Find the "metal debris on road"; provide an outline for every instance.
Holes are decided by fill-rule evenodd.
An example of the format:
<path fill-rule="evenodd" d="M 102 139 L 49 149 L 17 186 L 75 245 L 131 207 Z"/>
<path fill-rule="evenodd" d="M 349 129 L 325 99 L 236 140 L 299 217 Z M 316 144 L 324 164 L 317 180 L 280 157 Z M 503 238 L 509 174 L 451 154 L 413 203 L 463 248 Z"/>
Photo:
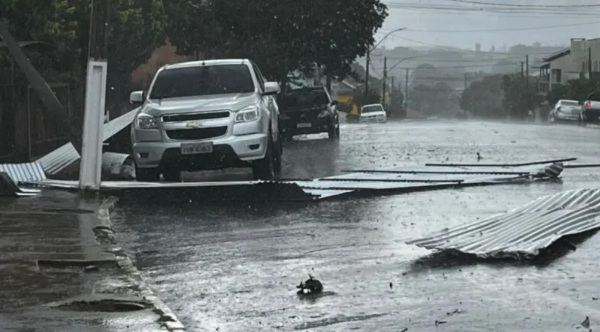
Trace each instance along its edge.
<path fill-rule="evenodd" d="M 46 178 L 43 167 L 40 163 L 35 162 L 33 163 L 11 164 L 0 164 L 0 172 L 4 172 L 8 174 L 14 182 L 18 183 L 27 182 L 44 181 Z"/>
<path fill-rule="evenodd" d="M 21 188 L 16 184 L 8 173 L 4 172 L 0 172 L 0 196 L 15 197 L 23 197 L 34 196 L 40 193 L 40 190 L 34 189 L 29 189 Z"/>
<path fill-rule="evenodd" d="M 579 234 L 594 230 L 600 229 L 600 189 L 584 189 L 565 192 L 541 198 L 506 213 L 454 229 L 447 229 L 427 237 L 407 242 L 427 249 L 432 249 L 440 251 L 456 251 L 467 254 L 472 254 L 482 258 L 522 257 L 528 259 L 532 258 L 538 255 L 540 251 L 566 236 Z"/>
<path fill-rule="evenodd" d="M 505 168 L 465 168 L 433 167 L 420 165 L 414 166 L 397 167 L 373 171 L 369 170 L 312 180 L 241 181 L 219 182 L 171 183 L 115 182 L 106 181 L 101 183 L 101 191 L 108 191 L 116 194 L 127 193 L 136 197 L 157 195 L 162 201 L 172 190 L 176 197 L 192 197 L 200 195 L 203 200 L 239 200 L 243 201 L 258 200 L 281 201 L 312 201 L 352 195 L 363 196 L 398 194 L 420 191 L 474 186 L 529 182 L 556 178 L 562 171 L 562 165 L 558 164 Z M 78 183 L 74 181 L 45 180 L 43 184 L 52 188 L 74 189 L 78 188 Z"/>
<path fill-rule="evenodd" d="M 300 285 L 299 285 L 295 287 L 299 289 L 297 292 L 298 295 L 313 295 L 318 294 L 323 292 L 323 286 L 321 282 L 313 277 L 313 276 L 309 274 L 309 278 L 305 282 L 301 282 Z"/>
<path fill-rule="evenodd" d="M 68 143 L 39 159 L 38 162 L 41 163 L 44 170 L 47 174 L 53 175 L 58 173 L 70 165 L 79 160 L 80 156 L 72 143 Z M 132 123 L 137 113 L 138 109 L 135 109 L 103 125 L 103 141 L 107 140 L 118 133 L 120 131 L 124 129 Z"/>

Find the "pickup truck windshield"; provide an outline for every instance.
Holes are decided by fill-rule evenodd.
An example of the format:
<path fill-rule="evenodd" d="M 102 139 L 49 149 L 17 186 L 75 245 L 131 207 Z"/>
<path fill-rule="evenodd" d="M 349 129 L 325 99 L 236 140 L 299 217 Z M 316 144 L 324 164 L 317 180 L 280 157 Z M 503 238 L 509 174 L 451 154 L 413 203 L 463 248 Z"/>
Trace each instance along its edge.
<path fill-rule="evenodd" d="M 170 69 L 164 70 L 158 74 L 150 95 L 150 99 L 156 99 L 184 97 L 223 94 L 252 93 L 255 89 L 252 78 L 249 70 L 247 66 L 241 64 L 237 65 L 220 65 Z"/>
<path fill-rule="evenodd" d="M 280 98 L 278 102 L 283 109 L 289 108 L 310 107 L 325 105 L 329 104 L 330 102 L 329 98 L 326 92 L 322 89 L 299 89 L 289 92 Z"/>

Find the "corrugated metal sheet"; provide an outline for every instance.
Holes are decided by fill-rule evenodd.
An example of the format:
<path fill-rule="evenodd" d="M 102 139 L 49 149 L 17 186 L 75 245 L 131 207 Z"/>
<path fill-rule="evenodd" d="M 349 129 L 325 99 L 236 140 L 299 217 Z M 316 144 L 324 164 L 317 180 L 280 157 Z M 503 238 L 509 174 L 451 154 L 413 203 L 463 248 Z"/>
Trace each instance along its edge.
<path fill-rule="evenodd" d="M 80 155 L 71 143 L 68 143 L 38 160 L 47 174 L 55 175 L 79 159 Z M 103 125 L 103 141 L 107 140 L 132 123 L 138 110 L 137 108 Z"/>
<path fill-rule="evenodd" d="M 104 124 L 103 129 L 103 141 L 107 140 L 128 126 L 132 123 L 139 109 L 139 107 L 109 122 Z"/>
<path fill-rule="evenodd" d="M 7 172 L 0 172 L 0 196 L 16 197 L 31 196 L 37 195 L 41 191 L 34 189 L 25 189 L 19 188 Z"/>
<path fill-rule="evenodd" d="M 37 162 L 33 163 L 13 164 L 0 164 L 0 172 L 6 172 L 16 183 L 42 181 L 46 179 L 45 173 L 41 164 Z"/>
<path fill-rule="evenodd" d="M 36 161 L 41 164 L 43 168 L 46 173 L 52 175 L 56 174 L 76 161 L 80 158 L 80 155 L 71 143 L 66 144 Z"/>
<path fill-rule="evenodd" d="M 485 258 L 495 258 L 519 256 L 529 258 L 539 254 L 540 250 L 547 247 L 562 237 L 581 233 L 600 228 L 600 189 L 584 189 L 566 192 L 541 198 L 506 213 L 454 229 L 442 231 L 425 238 L 407 242 L 427 249 L 444 250 L 454 250 L 469 254 L 473 254 Z"/>
<path fill-rule="evenodd" d="M 513 183 L 520 183 L 533 180 L 537 174 L 543 174 L 544 166 L 539 166 L 526 168 L 502 169 L 496 168 L 485 171 L 471 171 L 467 169 L 453 169 L 421 166 L 388 169 L 391 172 L 360 172 L 308 181 L 270 181 L 265 183 L 273 184 L 268 189 L 277 191 L 286 186 L 301 189 L 304 194 L 316 199 L 332 198 L 352 194 L 370 195 L 400 193 L 478 185 L 487 185 Z M 225 187 L 240 188 L 264 184 L 264 181 L 195 182 L 191 183 L 159 183 L 115 181 L 103 181 L 101 185 L 102 190 L 132 191 L 162 189 L 166 190 L 175 189 L 189 189 L 206 190 Z M 66 181 L 46 180 L 43 184 L 47 186 L 58 188 L 77 188 L 77 181 Z M 277 197 L 276 200 L 283 200 L 294 196 L 288 195 L 284 197 Z"/>

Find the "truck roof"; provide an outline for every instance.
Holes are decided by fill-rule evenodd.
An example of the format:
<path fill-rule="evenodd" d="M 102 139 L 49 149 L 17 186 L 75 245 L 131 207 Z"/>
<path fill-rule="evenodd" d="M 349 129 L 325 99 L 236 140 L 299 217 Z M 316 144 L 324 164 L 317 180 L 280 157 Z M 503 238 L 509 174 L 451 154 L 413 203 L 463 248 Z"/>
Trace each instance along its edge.
<path fill-rule="evenodd" d="M 163 69 L 167 70 L 171 69 L 175 69 L 197 67 L 204 66 L 227 65 L 242 64 L 249 65 L 251 64 L 250 60 L 246 59 L 215 59 L 211 60 L 204 60 L 183 62 L 164 66 Z"/>

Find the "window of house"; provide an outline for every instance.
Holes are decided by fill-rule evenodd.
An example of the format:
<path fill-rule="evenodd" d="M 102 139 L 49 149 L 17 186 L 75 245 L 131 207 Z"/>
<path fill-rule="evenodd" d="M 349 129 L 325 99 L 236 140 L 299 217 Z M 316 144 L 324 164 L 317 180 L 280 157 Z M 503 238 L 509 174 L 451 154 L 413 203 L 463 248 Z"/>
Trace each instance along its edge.
<path fill-rule="evenodd" d="M 554 84 L 555 83 L 561 83 L 562 79 L 562 73 L 560 69 L 552 69 L 552 75 Z"/>

